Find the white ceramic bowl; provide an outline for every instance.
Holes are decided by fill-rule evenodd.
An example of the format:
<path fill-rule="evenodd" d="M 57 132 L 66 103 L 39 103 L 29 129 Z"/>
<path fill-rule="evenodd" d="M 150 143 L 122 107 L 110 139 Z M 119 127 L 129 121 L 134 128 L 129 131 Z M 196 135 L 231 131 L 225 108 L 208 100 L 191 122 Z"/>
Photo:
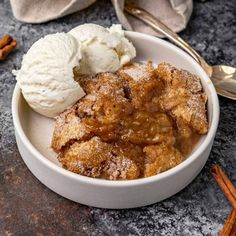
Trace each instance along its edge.
<path fill-rule="evenodd" d="M 62 168 L 57 160 L 55 153 L 50 148 L 50 142 L 52 135 L 54 121 L 33 112 L 27 105 L 17 84 L 15 88 L 12 100 L 12 109 L 13 119 L 17 144 L 21 155 L 24 161 L 33 174 L 45 185 L 52 190 L 61 195 L 76 202 L 92 206 L 106 208 L 130 208 L 144 206 L 160 201 L 169 197 L 178 192 L 190 183 L 198 174 L 204 165 L 209 155 L 217 128 L 219 116 L 219 107 L 217 95 L 213 85 L 211 81 L 201 67 L 189 56 L 184 52 L 175 46 L 163 40 L 143 34 L 134 32 L 126 32 L 126 36 L 132 41 L 137 50 L 137 61 L 146 61 L 150 59 L 155 63 L 168 62 L 177 67 L 185 69 L 200 76 L 203 87 L 208 97 L 208 108 L 209 130 L 206 136 L 203 136 L 189 157 L 183 162 L 177 166 L 167 171 L 152 177 L 126 181 L 112 181 L 99 179 L 95 179 L 79 175 L 68 171 Z"/>

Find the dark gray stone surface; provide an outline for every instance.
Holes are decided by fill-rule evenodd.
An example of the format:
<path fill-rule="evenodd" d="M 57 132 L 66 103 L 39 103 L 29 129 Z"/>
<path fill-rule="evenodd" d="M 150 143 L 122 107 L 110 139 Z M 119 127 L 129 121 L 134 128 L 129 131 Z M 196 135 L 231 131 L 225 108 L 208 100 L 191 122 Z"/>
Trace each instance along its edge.
<path fill-rule="evenodd" d="M 15 82 L 14 78 L 11 73 L 12 69 L 19 68 L 22 56 L 34 41 L 46 34 L 61 31 L 66 31 L 79 24 L 90 22 L 108 26 L 117 21 L 114 11 L 109 1 L 99 0 L 94 5 L 83 11 L 46 24 L 36 25 L 27 24 L 18 22 L 13 18 L 8 0 L 0 0 L 0 36 L 8 33 L 14 36 L 20 45 L 4 62 L 0 62 L 0 235 L 143 235 L 217 235 L 230 211 L 231 207 L 209 173 L 210 166 L 214 163 L 220 163 L 230 177 L 236 184 L 236 102 L 220 97 L 221 114 L 219 127 L 210 157 L 205 167 L 196 179 L 182 191 L 169 199 L 151 206 L 136 209 L 124 210 L 107 210 L 94 208 L 81 205 L 62 198 L 45 187 L 32 175 L 23 162 L 18 152 L 15 140 L 11 114 L 11 98 Z M 227 1 L 221 0 L 214 0 L 210 1 L 195 1 L 193 14 L 187 28 L 179 34 L 185 39 L 212 64 L 224 63 L 229 65 L 236 66 L 236 5 L 234 0 Z"/>

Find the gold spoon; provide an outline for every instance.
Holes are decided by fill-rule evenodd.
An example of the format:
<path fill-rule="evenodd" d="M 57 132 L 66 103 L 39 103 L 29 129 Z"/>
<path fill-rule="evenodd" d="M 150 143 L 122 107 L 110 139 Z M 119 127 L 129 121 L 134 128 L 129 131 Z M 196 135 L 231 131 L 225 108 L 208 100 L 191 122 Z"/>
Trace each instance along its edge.
<path fill-rule="evenodd" d="M 160 32 L 176 44 L 183 49 L 199 63 L 211 79 L 215 87 L 218 94 L 227 98 L 231 99 L 236 100 L 236 68 L 230 66 L 222 65 L 210 66 L 191 46 L 165 25 L 148 12 L 147 11 L 132 4 L 125 4 L 125 11 L 131 15 L 146 23 L 159 32 Z"/>

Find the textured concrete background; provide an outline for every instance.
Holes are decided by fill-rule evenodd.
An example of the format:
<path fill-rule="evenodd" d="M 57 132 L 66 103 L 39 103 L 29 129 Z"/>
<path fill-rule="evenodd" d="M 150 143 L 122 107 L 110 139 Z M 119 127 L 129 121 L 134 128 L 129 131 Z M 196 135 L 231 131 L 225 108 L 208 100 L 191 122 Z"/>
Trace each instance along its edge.
<path fill-rule="evenodd" d="M 32 175 L 23 162 L 18 152 L 15 140 L 11 114 L 11 98 L 15 82 L 10 70 L 19 68 L 22 56 L 29 48 L 31 44 L 45 34 L 68 30 L 77 25 L 87 22 L 91 22 L 107 26 L 118 22 L 109 0 L 100 0 L 92 6 L 83 11 L 46 24 L 34 25 L 17 22 L 12 15 L 8 0 L 0 0 L 0 36 L 7 33 L 13 35 L 19 42 L 18 48 L 4 62 L 0 62 L 0 235 L 123 235 L 217 235 L 230 211 L 231 207 L 209 173 L 210 166 L 214 163 L 220 163 L 225 169 L 232 180 L 236 183 L 236 102 L 231 101 L 220 97 L 221 115 L 219 127 L 210 157 L 202 172 L 188 187 L 174 196 L 160 203 L 138 209 L 124 210 L 105 210 L 84 206 L 62 198 L 45 187 Z M 194 1 L 194 11 L 188 26 L 180 35 L 190 43 L 209 62 L 213 64 L 225 63 L 236 67 L 236 5 L 234 0 L 227 1 L 221 0 L 214 0 L 210 1 Z"/>

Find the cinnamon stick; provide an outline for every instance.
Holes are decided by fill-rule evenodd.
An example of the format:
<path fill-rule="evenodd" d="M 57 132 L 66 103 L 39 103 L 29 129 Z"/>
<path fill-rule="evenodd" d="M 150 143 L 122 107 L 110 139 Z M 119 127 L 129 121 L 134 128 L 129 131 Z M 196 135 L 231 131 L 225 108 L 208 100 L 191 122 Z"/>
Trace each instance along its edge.
<path fill-rule="evenodd" d="M 0 50 L 0 60 L 4 60 L 11 51 L 15 48 L 17 44 L 16 40 L 13 40 L 9 43 L 11 44 L 8 44 L 1 49 Z"/>
<path fill-rule="evenodd" d="M 0 49 L 4 48 L 6 45 L 10 44 L 13 39 L 12 38 L 10 35 L 4 35 L 6 36 L 2 36 L 4 37 L 0 39 Z"/>
<path fill-rule="evenodd" d="M 225 174 L 219 165 L 213 165 L 211 172 L 214 178 L 218 184 L 229 201 L 234 208 L 236 209 L 236 190 L 233 184 L 232 183 Z"/>
<path fill-rule="evenodd" d="M 222 230 L 220 234 L 220 236 L 235 236 L 236 234 L 236 189 L 232 182 L 230 180 L 219 165 L 213 165 L 211 169 L 211 172 L 214 178 L 220 187 L 227 198 L 234 208 L 231 212 L 226 221 Z"/>
<path fill-rule="evenodd" d="M 230 235 L 228 236 L 235 236 L 236 234 L 236 221 L 235 221 L 232 229 L 231 230 Z"/>
<path fill-rule="evenodd" d="M 235 221 L 236 223 L 236 209 L 233 209 L 229 215 L 224 225 L 222 230 L 219 235 L 220 236 L 228 236 L 232 235 L 236 236 L 235 235 L 233 231 L 236 226 Z"/>
<path fill-rule="evenodd" d="M 231 181 L 226 175 L 221 167 L 217 165 L 215 165 L 215 168 L 217 168 L 224 182 L 225 182 L 233 196 L 234 196 L 235 199 L 236 197 L 236 188 Z"/>

